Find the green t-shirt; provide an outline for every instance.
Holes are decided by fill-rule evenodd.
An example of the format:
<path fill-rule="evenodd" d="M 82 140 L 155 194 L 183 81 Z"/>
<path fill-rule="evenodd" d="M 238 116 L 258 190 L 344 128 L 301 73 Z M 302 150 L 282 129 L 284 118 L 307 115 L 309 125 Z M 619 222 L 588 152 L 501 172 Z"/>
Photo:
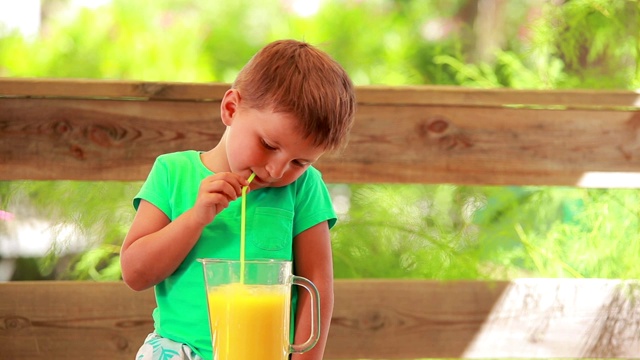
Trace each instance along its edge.
<path fill-rule="evenodd" d="M 217 215 L 213 222 L 206 226 L 197 243 L 174 273 L 155 286 L 157 306 L 153 313 L 156 333 L 166 338 L 187 344 L 205 359 L 212 359 L 212 348 L 202 264 L 196 260 L 202 258 L 213 258 L 238 260 L 240 255 L 240 232 L 241 200 L 237 199 Z M 293 238 L 305 230 L 326 220 L 331 228 L 335 224 L 336 218 L 328 191 L 319 171 L 311 166 L 297 181 L 285 187 L 260 189 L 248 192 L 246 202 L 246 259 L 268 259 L 293 260 Z M 172 221 L 193 206 L 202 180 L 213 173 L 202 164 L 199 151 L 183 151 L 159 156 L 140 191 L 134 199 L 134 206 L 137 210 L 141 198 L 148 201 L 166 214 Z"/>

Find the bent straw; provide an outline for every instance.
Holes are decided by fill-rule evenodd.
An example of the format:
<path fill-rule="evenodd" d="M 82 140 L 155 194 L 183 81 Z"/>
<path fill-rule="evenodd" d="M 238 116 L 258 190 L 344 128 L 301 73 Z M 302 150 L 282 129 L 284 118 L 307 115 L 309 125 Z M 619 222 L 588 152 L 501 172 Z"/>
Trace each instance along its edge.
<path fill-rule="evenodd" d="M 241 234 L 240 263 L 241 267 L 240 272 L 240 280 L 241 284 L 244 284 L 245 257 L 246 227 L 246 193 L 249 186 L 247 185 L 242 188 L 241 211 Z M 249 184 L 255 177 L 255 173 L 252 173 L 247 180 Z"/>

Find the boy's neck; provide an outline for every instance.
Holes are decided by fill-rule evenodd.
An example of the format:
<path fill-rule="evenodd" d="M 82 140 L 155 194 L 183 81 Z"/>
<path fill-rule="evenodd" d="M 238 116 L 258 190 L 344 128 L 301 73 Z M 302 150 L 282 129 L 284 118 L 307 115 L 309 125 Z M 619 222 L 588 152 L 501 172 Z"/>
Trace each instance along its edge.
<path fill-rule="evenodd" d="M 226 149 L 224 140 L 225 136 L 224 135 L 220 142 L 212 149 L 206 152 L 200 154 L 200 158 L 204 166 L 210 170 L 215 173 L 224 172 L 230 171 L 226 154 Z"/>

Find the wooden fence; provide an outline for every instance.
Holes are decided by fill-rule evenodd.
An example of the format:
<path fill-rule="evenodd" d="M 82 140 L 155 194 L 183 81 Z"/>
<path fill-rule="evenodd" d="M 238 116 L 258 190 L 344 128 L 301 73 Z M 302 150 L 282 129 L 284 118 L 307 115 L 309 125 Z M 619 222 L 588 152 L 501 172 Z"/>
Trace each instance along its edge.
<path fill-rule="evenodd" d="M 445 183 L 479 185 L 553 185 L 599 187 L 640 187 L 640 97 L 631 91 L 548 91 L 484 90 L 449 87 L 358 87 L 358 116 L 346 151 L 324 156 L 317 165 L 329 183 Z M 640 309 L 637 282 L 615 280 L 524 279 L 507 282 L 454 281 L 450 282 L 387 280 L 337 280 L 335 305 L 326 359 L 413 359 L 431 357 L 505 358 L 596 357 L 640 358 Z M 157 155 L 172 151 L 211 148 L 224 131 L 219 116 L 219 101 L 229 85 L 33 79 L 0 79 L 0 180 L 143 180 Z M 119 282 L 0 282 L 0 359 L 131 359 L 144 337 L 152 328 L 150 313 L 155 303 L 151 291 L 135 293 Z"/>

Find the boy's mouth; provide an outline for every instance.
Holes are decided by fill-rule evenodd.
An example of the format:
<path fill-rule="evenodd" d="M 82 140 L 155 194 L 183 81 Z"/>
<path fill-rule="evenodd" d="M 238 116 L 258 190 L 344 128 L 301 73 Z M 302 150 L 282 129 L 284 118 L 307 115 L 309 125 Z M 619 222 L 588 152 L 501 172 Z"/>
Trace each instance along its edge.
<path fill-rule="evenodd" d="M 256 175 L 252 181 L 251 184 L 254 184 L 259 186 L 263 186 L 267 184 L 263 179 Z"/>

